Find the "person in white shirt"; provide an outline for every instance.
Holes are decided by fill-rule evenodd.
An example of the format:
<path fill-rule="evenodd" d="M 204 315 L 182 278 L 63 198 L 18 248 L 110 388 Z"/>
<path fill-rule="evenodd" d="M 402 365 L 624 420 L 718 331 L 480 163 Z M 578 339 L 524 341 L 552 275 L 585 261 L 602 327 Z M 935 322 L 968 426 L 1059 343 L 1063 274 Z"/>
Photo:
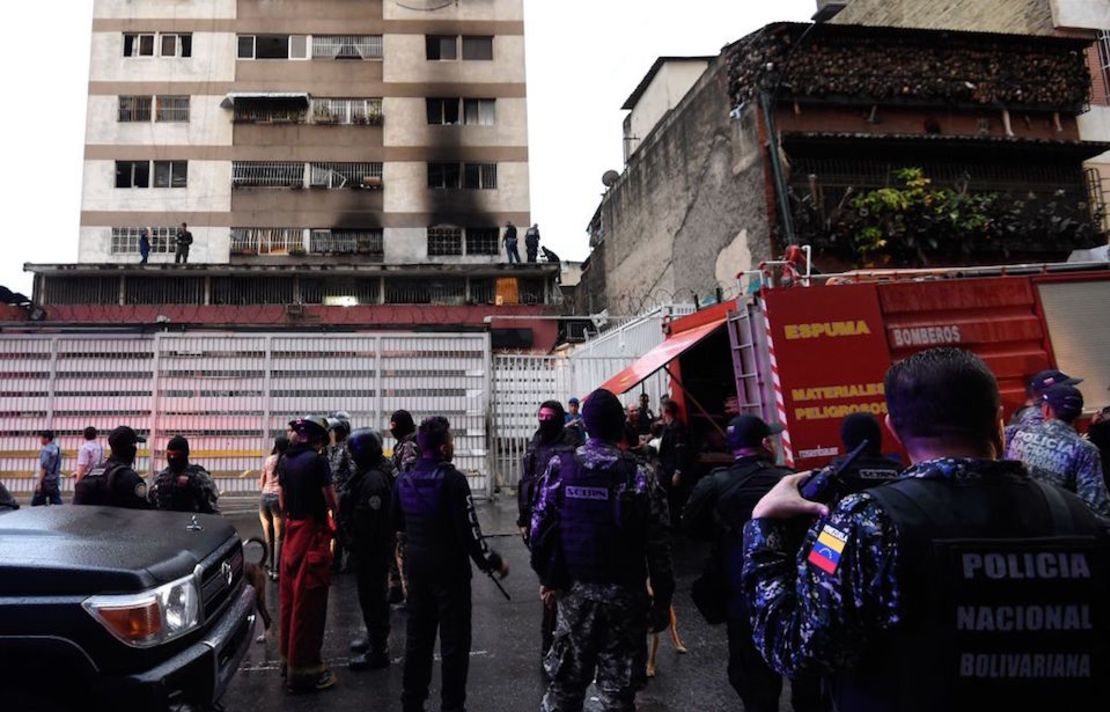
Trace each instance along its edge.
<path fill-rule="evenodd" d="M 98 441 L 98 430 L 94 427 L 90 426 L 84 429 L 85 442 L 81 446 L 78 453 L 77 468 L 75 473 L 76 481 L 80 481 L 85 475 L 103 464 L 105 460 L 103 447 Z"/>

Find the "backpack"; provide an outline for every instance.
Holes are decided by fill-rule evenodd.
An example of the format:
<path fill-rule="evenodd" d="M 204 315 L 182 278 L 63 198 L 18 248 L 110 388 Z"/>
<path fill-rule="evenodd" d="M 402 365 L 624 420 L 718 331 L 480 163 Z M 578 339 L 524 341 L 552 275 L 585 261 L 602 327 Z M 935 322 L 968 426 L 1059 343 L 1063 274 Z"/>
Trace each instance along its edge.
<path fill-rule="evenodd" d="M 102 465 L 92 470 L 83 478 L 75 484 L 73 504 L 82 505 L 111 506 L 113 502 L 112 486 L 114 482 L 114 477 L 118 470 L 127 466 L 119 463 L 110 465 Z"/>

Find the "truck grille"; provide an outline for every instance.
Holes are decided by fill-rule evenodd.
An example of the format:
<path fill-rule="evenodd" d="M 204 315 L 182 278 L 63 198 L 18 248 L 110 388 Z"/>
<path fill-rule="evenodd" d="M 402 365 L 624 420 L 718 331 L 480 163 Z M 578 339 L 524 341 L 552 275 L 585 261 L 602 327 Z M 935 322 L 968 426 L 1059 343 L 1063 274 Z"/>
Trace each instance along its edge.
<path fill-rule="evenodd" d="M 241 543 L 237 540 L 230 549 L 218 553 L 211 559 L 211 563 L 206 563 L 201 577 L 201 593 L 205 620 L 216 613 L 224 604 L 243 576 L 243 555 Z"/>

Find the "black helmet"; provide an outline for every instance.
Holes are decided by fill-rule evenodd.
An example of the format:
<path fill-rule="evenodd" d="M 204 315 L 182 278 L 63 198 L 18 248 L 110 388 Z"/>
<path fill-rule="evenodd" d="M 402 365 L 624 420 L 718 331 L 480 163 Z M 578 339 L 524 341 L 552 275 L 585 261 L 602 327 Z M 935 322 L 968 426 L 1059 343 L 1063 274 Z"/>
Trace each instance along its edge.
<path fill-rule="evenodd" d="M 310 442 L 317 440 L 327 440 L 328 436 L 328 420 L 322 416 L 316 415 L 306 415 L 292 421 L 288 424 L 292 430 Z"/>
<path fill-rule="evenodd" d="M 350 435 L 351 431 L 351 425 L 346 413 L 337 413 L 327 419 L 328 430 L 337 432 L 337 439 L 342 439 Z"/>
<path fill-rule="evenodd" d="M 367 428 L 361 428 L 352 432 L 347 442 L 348 451 L 358 467 L 367 467 L 375 463 L 383 456 L 383 438 L 377 431 Z"/>

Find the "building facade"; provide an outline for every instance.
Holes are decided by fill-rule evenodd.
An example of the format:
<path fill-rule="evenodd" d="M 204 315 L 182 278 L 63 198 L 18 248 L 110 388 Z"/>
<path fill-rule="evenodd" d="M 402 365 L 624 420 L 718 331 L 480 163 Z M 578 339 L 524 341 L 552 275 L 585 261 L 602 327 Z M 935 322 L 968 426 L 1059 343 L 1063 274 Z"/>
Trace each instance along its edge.
<path fill-rule="evenodd" d="M 818 26 L 781 23 L 767 26 L 727 48 L 640 143 L 617 180 L 610 185 L 589 227 L 593 250 L 575 304 L 633 314 L 659 304 L 704 302 L 736 296 L 742 288 L 737 276 L 783 254 L 788 244 L 810 244 L 819 270 L 832 272 L 866 266 L 901 267 L 1053 261 L 1105 242 L 1097 184 L 1083 164 L 1110 148 L 1108 143 L 1084 139 L 1079 125 L 1091 101 L 1091 79 L 1085 59 L 1090 38 L 957 32 L 832 24 Z"/>
<path fill-rule="evenodd" d="M 189 261 L 214 264 L 490 263 L 499 261 L 499 227 L 510 221 L 526 226 L 530 219 L 523 9 L 521 0 L 330 0 L 308 3 L 285 0 L 95 0 L 79 263 L 137 263 L 139 231 L 150 230 L 152 263 L 173 261 L 173 236 L 183 221 L 195 237 Z"/>

